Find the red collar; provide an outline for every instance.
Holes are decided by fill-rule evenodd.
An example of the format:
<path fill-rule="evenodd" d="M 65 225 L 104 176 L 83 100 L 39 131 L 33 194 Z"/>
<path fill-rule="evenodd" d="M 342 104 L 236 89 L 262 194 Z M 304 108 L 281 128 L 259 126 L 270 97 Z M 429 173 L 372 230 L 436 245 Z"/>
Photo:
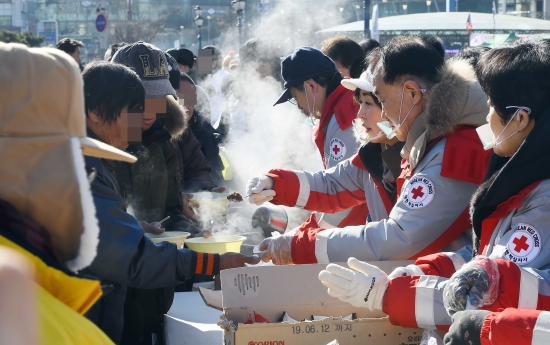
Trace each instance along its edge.
<path fill-rule="evenodd" d="M 482 222 L 482 231 L 479 249 L 479 253 L 486 255 L 489 247 L 489 243 L 493 233 L 499 221 L 507 216 L 509 212 L 520 207 L 523 202 L 529 193 L 537 187 L 542 181 L 537 181 L 530 184 L 515 195 L 511 196 L 508 200 L 498 205 L 494 212 Z"/>
<path fill-rule="evenodd" d="M 326 133 L 326 129 L 333 115 L 336 117 L 336 120 L 341 130 L 344 130 L 351 126 L 354 119 L 356 118 L 359 106 L 353 99 L 353 92 L 340 85 L 329 95 L 329 96 L 325 101 L 322 112 L 320 122 L 313 130 L 313 137 L 326 167 L 324 151 L 324 144 Z"/>

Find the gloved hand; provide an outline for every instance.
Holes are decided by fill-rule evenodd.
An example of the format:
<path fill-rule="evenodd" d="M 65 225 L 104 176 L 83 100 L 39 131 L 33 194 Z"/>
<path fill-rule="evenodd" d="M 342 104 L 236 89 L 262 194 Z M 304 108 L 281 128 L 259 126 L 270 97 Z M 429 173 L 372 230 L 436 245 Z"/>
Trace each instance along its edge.
<path fill-rule="evenodd" d="M 258 205 L 258 206 L 266 202 L 271 201 L 276 194 L 275 190 L 272 190 L 274 183 L 272 178 L 265 176 L 251 178 L 248 182 L 246 192 L 250 203 Z"/>
<path fill-rule="evenodd" d="M 375 266 L 360 261 L 352 257 L 347 260 L 350 269 L 334 264 L 329 264 L 326 269 L 320 272 L 319 277 L 321 281 L 328 289 L 328 295 L 336 297 L 357 307 L 367 308 L 372 311 L 375 309 L 382 309 L 383 297 L 387 288 L 389 281 L 387 274 Z"/>
<path fill-rule="evenodd" d="M 391 273 L 388 277 L 390 280 L 397 277 L 404 276 L 410 276 L 415 275 L 417 276 L 421 275 L 425 275 L 424 272 L 417 266 L 412 264 L 405 267 L 399 267 L 397 268 L 393 271 Z"/>
<path fill-rule="evenodd" d="M 480 334 L 483 323 L 490 311 L 480 310 L 470 310 L 468 311 L 460 311 L 454 314 L 452 318 L 453 322 L 444 338 L 444 345 L 480 345 Z"/>
<path fill-rule="evenodd" d="M 265 239 L 260 243 L 258 247 L 261 252 L 261 260 L 268 263 L 271 259 L 274 265 L 287 265 L 293 263 L 291 254 L 291 250 L 292 240 L 295 233 L 286 233 L 276 237 L 270 237 Z"/>
<path fill-rule="evenodd" d="M 448 314 L 452 316 L 454 313 L 469 309 L 475 309 L 493 304 L 498 296 L 499 276 L 498 267 L 495 261 L 486 257 L 478 256 L 452 275 L 445 287 L 443 294 L 444 304 Z M 471 306 L 467 306 L 469 300 Z"/>

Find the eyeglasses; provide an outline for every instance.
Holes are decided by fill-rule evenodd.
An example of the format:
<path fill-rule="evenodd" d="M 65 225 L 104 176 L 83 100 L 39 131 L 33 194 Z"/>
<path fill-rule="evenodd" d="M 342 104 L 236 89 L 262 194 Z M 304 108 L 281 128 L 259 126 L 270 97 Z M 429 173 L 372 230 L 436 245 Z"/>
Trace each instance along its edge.
<path fill-rule="evenodd" d="M 288 100 L 291 104 L 296 105 L 298 105 L 297 101 L 294 97 Z"/>

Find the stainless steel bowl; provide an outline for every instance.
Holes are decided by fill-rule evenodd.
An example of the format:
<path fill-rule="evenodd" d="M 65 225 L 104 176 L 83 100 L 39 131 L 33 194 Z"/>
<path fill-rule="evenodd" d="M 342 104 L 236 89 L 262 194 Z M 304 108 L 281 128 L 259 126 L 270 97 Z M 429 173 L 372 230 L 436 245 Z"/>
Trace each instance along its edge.
<path fill-rule="evenodd" d="M 262 229 L 265 237 L 271 237 L 271 233 L 275 231 L 283 234 L 287 228 L 288 220 L 288 216 L 286 212 L 282 207 L 274 205 L 269 204 L 258 208 L 254 213 L 252 217 L 252 225 L 254 228 L 258 227 Z"/>

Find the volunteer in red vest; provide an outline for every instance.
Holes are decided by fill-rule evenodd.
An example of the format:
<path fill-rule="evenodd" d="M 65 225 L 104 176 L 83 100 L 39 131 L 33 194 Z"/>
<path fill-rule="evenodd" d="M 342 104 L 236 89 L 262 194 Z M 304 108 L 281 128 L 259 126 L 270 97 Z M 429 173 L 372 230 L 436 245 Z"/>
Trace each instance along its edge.
<path fill-rule="evenodd" d="M 359 148 L 360 144 L 355 138 L 352 124 L 358 110 L 358 106 L 353 99 L 353 93 L 340 84 L 342 78 L 331 59 L 315 48 L 307 47 L 302 47 L 297 49 L 283 60 L 281 64 L 281 73 L 284 80 L 284 91 L 275 105 L 289 101 L 297 105 L 311 120 L 314 125 L 313 137 L 323 161 L 324 167 L 328 169 L 349 158 L 355 154 Z M 364 224 L 368 214 L 368 208 L 365 204 L 347 209 L 342 209 L 338 212 L 333 214 L 314 213 L 306 222 L 301 225 L 299 229 L 312 229 Z M 252 195 L 249 199 L 251 203 L 260 204 L 269 200 L 275 195 L 275 191 L 265 191 L 262 196 Z M 295 206 L 304 208 L 306 199 L 299 198 Z"/>
<path fill-rule="evenodd" d="M 548 240 L 550 219 L 550 163 L 545 159 L 550 153 L 550 42 L 545 40 L 536 42 L 517 42 L 512 46 L 492 50 L 484 54 L 476 67 L 477 77 L 488 97 L 490 109 L 486 125 L 478 128 L 479 135 L 486 149 L 494 149 L 486 180 L 474 194 L 471 207 L 474 241 L 473 247 L 466 247 L 455 253 L 438 253 L 418 259 L 414 265 L 397 269 L 388 277 L 377 268 L 352 258 L 348 262 L 352 270 L 329 264 L 319 277 L 329 289 L 329 293 L 355 305 L 375 309 L 381 309 L 388 314 L 392 323 L 400 326 L 445 329 L 453 322 L 445 338 L 445 344 L 481 344 L 485 345 L 508 344 L 550 344 L 550 244 Z"/>
<path fill-rule="evenodd" d="M 404 146 L 395 139 L 388 139 L 376 124 L 382 120 L 381 105 L 373 94 L 372 74 L 370 70 L 362 73 L 359 79 L 343 79 L 340 84 L 354 92 L 354 99 L 360 106 L 354 125 L 357 138 L 363 145 L 357 154 L 331 169 L 314 173 L 279 169 L 274 169 L 261 179 L 269 179 L 270 185 L 277 181 L 276 197 L 272 202 L 295 207 L 299 191 L 306 187 L 310 190 L 309 197 L 304 208 L 312 211 L 333 212 L 366 203 L 370 212 L 368 221 L 377 221 L 386 219 L 394 204 L 396 193 L 396 178 L 400 173 L 400 150 Z M 264 252 L 264 261 L 272 260 L 276 264 L 303 264 L 316 262 L 315 254 L 305 251 L 298 251 L 289 256 L 294 233 L 287 233 L 279 237 L 266 239 L 259 247 Z"/>
<path fill-rule="evenodd" d="M 369 68 L 374 70 L 374 91 L 382 105 L 383 116 L 390 120 L 379 124 L 389 138 L 395 138 L 405 143 L 401 153 L 403 160 L 401 176 L 397 180 L 397 202 L 389 214 L 389 218 L 370 222 L 366 225 L 329 229 L 323 232 L 316 229 L 298 232 L 290 245 L 291 256 L 298 252 L 314 253 L 316 263 L 345 262 L 351 255 L 361 260 L 384 260 L 413 259 L 443 250 L 456 250 L 472 242 L 467 231 L 471 226 L 468 214 L 470 197 L 484 178 L 484 164 L 487 156 L 474 128 L 484 123 L 488 109 L 485 96 L 470 65 L 464 61 L 456 61 L 446 64 L 440 50 L 436 48 L 433 39 L 416 36 L 401 36 L 393 39 L 382 48 L 370 54 Z M 276 180 L 272 190 L 265 191 L 266 184 L 259 183 L 251 189 L 255 201 L 269 194 L 279 203 L 275 191 L 283 189 Z M 299 200 L 308 200 L 310 193 L 316 193 L 305 187 L 298 190 Z"/>

